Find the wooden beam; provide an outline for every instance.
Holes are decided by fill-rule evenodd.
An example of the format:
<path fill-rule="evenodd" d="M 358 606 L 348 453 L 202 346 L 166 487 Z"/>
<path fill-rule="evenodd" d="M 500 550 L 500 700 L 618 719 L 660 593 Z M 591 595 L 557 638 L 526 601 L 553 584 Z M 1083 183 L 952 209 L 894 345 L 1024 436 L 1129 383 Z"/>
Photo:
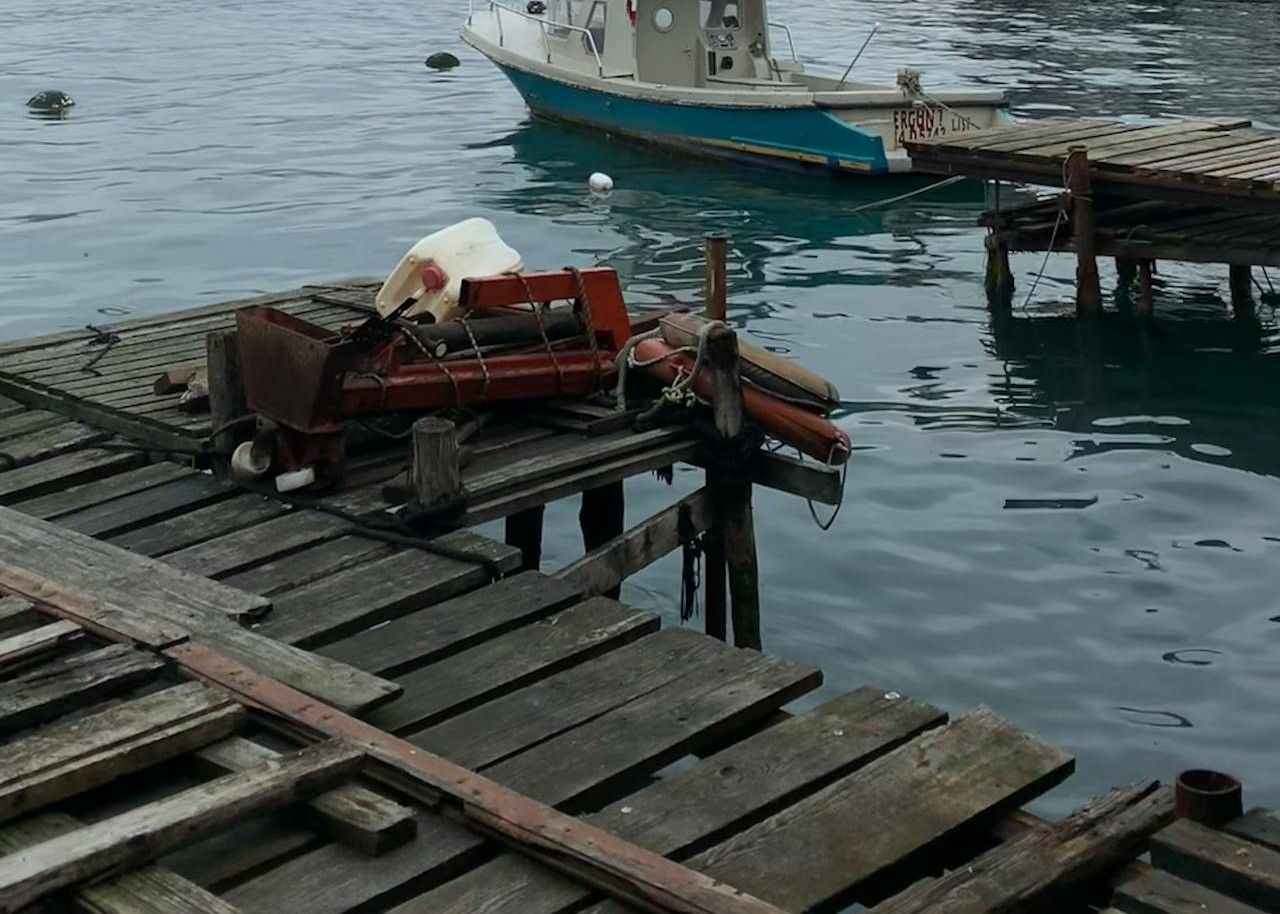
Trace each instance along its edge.
<path fill-rule="evenodd" d="M 940 878 L 923 880 L 873 909 L 873 914 L 980 914 L 996 910 L 1004 914 L 1029 914 L 1052 907 L 1133 858 L 1151 834 L 1173 818 L 1173 792 L 1150 781 L 1125 788 L 1120 788 L 1087 804 L 1060 823 L 1035 831 L 996 847 Z"/>
<path fill-rule="evenodd" d="M 0 858 L 0 912 L 15 912 L 53 892 L 120 868 L 138 865 L 246 818 L 305 798 L 358 770 L 364 758 L 362 751 L 340 740 L 314 745 L 252 769 L 194 787 L 165 800 L 149 804 Z"/>
<path fill-rule="evenodd" d="M 23 633 L 0 639 L 0 673 L 4 673 L 20 663 L 53 650 L 83 633 L 83 629 L 75 623 L 63 619 Z"/>
<path fill-rule="evenodd" d="M 559 571 L 555 576 L 572 583 L 588 596 L 607 593 L 627 578 L 652 564 L 682 545 L 682 516 L 687 517 L 687 532 L 698 536 L 711 527 L 712 513 L 709 496 L 705 487 L 602 545 Z"/>
<path fill-rule="evenodd" d="M 1151 851 L 1153 864 L 1162 869 L 1267 911 L 1280 910 L 1280 853 L 1259 845 L 1184 819 L 1176 822 L 1153 837 Z"/>
<path fill-rule="evenodd" d="M 85 914 L 240 914 L 239 909 L 170 870 L 150 865 L 89 885 L 77 887 L 70 898 L 73 908 Z M 10 854 L 54 838 L 80 830 L 82 824 L 67 814 L 54 812 L 43 814 L 0 826 L 0 853 Z"/>
<path fill-rule="evenodd" d="M 77 719 L 58 721 L 0 748 L 0 820 L 9 819 L 76 795 L 120 777 L 183 754 L 231 734 L 245 719 L 244 708 L 224 693 L 190 681 Z"/>
<path fill-rule="evenodd" d="M 352 846 L 372 856 L 378 856 L 411 840 L 417 834 L 417 820 L 412 810 L 365 787 L 347 782 L 318 795 L 307 802 L 306 807 L 311 817 L 333 839 Z M 282 757 L 282 753 L 244 737 L 232 737 L 208 746 L 196 753 L 196 758 L 220 771 L 240 772 Z"/>
<path fill-rule="evenodd" d="M 666 914 L 783 914 L 777 908 L 499 785 L 486 778 L 361 721 L 316 703 L 305 695 L 199 645 L 190 643 L 166 649 L 165 654 L 194 676 L 223 685 L 243 700 L 313 734 L 348 740 L 364 749 L 375 764 L 367 773 L 396 784 L 424 802 L 553 867 L 644 910 Z"/>

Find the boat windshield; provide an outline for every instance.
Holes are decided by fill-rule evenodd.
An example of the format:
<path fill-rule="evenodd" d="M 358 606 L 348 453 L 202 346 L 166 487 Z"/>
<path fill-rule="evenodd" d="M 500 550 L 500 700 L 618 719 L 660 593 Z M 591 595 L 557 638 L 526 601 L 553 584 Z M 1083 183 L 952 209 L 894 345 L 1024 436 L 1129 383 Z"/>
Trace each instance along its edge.
<path fill-rule="evenodd" d="M 740 25 L 740 20 L 737 0 L 701 0 L 701 11 L 702 25 L 704 29 L 737 29 Z"/>
<path fill-rule="evenodd" d="M 585 0 L 551 0 L 548 18 L 550 22 L 569 25 L 576 25 L 580 23 Z M 566 31 L 552 29 L 553 33 L 562 33 Z"/>

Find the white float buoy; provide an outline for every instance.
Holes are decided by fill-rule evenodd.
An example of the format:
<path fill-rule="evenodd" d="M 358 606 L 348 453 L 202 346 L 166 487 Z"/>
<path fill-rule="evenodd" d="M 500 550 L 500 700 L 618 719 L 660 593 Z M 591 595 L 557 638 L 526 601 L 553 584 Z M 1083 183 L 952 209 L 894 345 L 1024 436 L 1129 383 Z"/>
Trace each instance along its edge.
<path fill-rule="evenodd" d="M 599 194 L 605 194 L 611 192 L 614 187 L 613 179 L 607 174 L 600 172 L 594 172 L 589 179 L 589 186 L 592 192 Z"/>

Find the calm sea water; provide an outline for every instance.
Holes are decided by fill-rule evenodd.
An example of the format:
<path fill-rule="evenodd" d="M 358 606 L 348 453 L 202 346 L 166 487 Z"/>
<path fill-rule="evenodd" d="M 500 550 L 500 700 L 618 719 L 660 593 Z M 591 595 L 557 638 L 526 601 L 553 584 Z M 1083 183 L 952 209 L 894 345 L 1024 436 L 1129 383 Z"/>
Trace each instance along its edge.
<path fill-rule="evenodd" d="M 0 48 L 0 336 L 13 337 L 356 274 L 383 274 L 418 236 L 471 214 L 489 217 L 534 267 L 604 262 L 620 270 L 634 302 L 692 295 L 700 282 L 699 235 L 711 229 L 732 233 L 732 316 L 753 336 L 832 377 L 846 397 L 839 418 L 857 443 L 843 515 L 831 533 L 817 532 L 803 503 L 761 492 L 757 505 L 768 649 L 824 667 L 826 696 L 871 681 L 957 710 L 983 702 L 1079 756 L 1079 773 L 1042 808 L 1056 812 L 1115 783 L 1207 764 L 1244 777 L 1250 802 L 1279 803 L 1280 487 L 1280 362 L 1269 308 L 1261 334 L 1240 333 L 1224 318 L 1225 271 L 1164 264 L 1158 278 L 1160 323 L 1146 336 L 1117 319 L 1094 339 L 1063 319 L 1071 263 L 1055 261 L 1028 308 L 1020 305 L 1040 259 L 1018 258 L 1019 306 L 1012 321 L 993 325 L 982 304 L 978 194 L 964 193 L 856 215 L 854 207 L 892 192 L 886 185 L 800 178 L 675 159 L 531 121 L 500 74 L 455 38 L 462 7 L 436 1 L 365 4 L 287 0 L 5 0 Z M 903 64 L 924 70 L 926 86 L 954 81 L 1008 87 L 1023 113 L 1244 115 L 1278 126 L 1280 6 L 1262 2 L 967 2 L 776 0 L 773 17 L 791 22 L 804 59 L 839 71 L 874 20 L 884 25 L 857 72 L 888 81 Z M 671 613 L 679 568 L 668 560 L 628 585 L 627 599 Z M 63 122 L 29 117 L 23 101 L 48 86 L 66 89 L 80 103 Z M 578 547 L 571 505 L 553 510 L 547 565 L 568 562 Z M 656 508 L 673 494 L 646 480 L 630 486 L 632 515 Z M 463 67 L 445 75 L 424 70 L 421 59 L 436 49 L 458 52 Z M 610 171 L 619 189 L 605 201 L 584 192 L 588 173 Z"/>

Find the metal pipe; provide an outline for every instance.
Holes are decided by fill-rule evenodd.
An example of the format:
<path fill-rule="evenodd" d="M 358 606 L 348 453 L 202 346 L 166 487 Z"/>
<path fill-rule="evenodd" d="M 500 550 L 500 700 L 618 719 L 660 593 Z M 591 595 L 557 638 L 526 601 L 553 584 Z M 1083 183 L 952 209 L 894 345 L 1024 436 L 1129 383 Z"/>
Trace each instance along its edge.
<path fill-rule="evenodd" d="M 844 73 L 835 91 L 840 91 L 844 86 L 850 73 L 880 28 L 882 23 L 876 22 L 865 40 Z"/>

